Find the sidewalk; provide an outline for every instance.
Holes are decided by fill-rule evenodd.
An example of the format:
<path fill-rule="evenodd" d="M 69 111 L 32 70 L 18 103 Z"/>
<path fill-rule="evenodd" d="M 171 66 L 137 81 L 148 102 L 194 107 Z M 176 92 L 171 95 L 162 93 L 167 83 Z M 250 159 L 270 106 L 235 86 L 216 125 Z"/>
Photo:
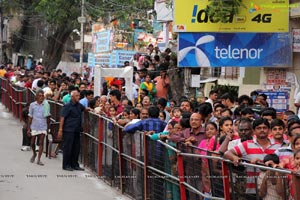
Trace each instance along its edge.
<path fill-rule="evenodd" d="M 54 200 L 86 200 L 102 199 L 109 200 L 129 200 L 129 198 L 124 196 L 118 191 L 110 187 L 87 171 L 75 171 L 71 172 L 62 170 L 62 162 L 61 155 L 54 159 L 48 159 L 43 155 L 42 160 L 46 166 L 40 166 L 35 163 L 30 163 L 29 161 L 32 154 L 32 151 L 22 152 L 21 150 L 22 134 L 21 130 L 22 126 L 19 119 L 13 118 L 10 112 L 9 114 L 2 104 L 0 104 L 0 156 L 1 160 L 0 169 L 0 200 Z"/>

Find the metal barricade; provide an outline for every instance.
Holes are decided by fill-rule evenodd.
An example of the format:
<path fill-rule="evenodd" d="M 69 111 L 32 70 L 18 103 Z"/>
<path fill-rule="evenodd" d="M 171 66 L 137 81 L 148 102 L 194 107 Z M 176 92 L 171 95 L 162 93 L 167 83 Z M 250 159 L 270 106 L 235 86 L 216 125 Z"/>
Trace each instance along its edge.
<path fill-rule="evenodd" d="M 121 162 L 122 166 L 121 175 L 123 185 L 122 186 L 123 192 L 136 199 L 143 199 L 144 195 L 144 147 L 143 149 L 144 143 L 144 132 L 137 132 L 133 134 L 122 132 L 119 137 L 122 138 L 122 148 L 120 149 L 121 155 Z"/>
<path fill-rule="evenodd" d="M 147 193 L 149 199 L 167 199 L 180 200 L 179 181 L 177 170 L 177 154 L 179 151 L 175 148 L 176 144 L 168 141 L 164 142 L 159 140 L 157 141 L 153 141 L 146 137 L 147 153 L 147 157 L 145 160 L 146 169 L 147 177 Z"/>
<path fill-rule="evenodd" d="M 187 146 L 182 143 L 178 144 L 178 149 L 182 152 L 179 154 L 183 157 L 184 175 L 184 183 L 186 195 L 186 199 L 224 199 L 224 195 L 222 169 L 221 163 L 222 159 L 217 153 L 208 151 L 194 146 Z"/>
<path fill-rule="evenodd" d="M 227 179 L 228 183 L 226 186 L 225 191 L 226 199 L 237 199 L 246 200 L 250 199 L 257 200 L 263 198 L 258 194 L 266 194 L 269 189 L 268 196 L 271 190 L 273 198 L 276 194 L 278 199 L 286 200 L 290 199 L 290 192 L 291 180 L 292 174 L 290 170 L 281 169 L 277 168 L 273 168 L 262 165 L 255 164 L 251 164 L 246 162 L 241 163 L 239 166 L 234 166 L 232 162 L 223 160 L 223 170 L 226 174 Z M 255 192 L 250 192 L 252 188 L 254 188 Z M 245 172 L 242 174 L 237 172 Z M 252 183 L 254 179 L 254 185 Z"/>
<path fill-rule="evenodd" d="M 61 111 L 63 106 L 63 104 L 59 102 L 56 102 L 50 99 L 48 99 L 48 104 L 49 102 L 50 108 L 51 117 L 55 122 L 59 122 L 60 120 Z"/>
<path fill-rule="evenodd" d="M 118 141 L 120 133 L 120 127 L 113 124 L 113 123 L 110 119 L 104 118 L 100 116 L 102 119 L 101 124 L 101 128 L 102 132 L 101 133 L 99 142 L 100 142 L 102 148 L 101 163 L 101 172 L 100 176 L 112 186 L 118 187 L 119 188 L 121 187 L 120 180 L 120 171 L 119 164 L 120 160 L 119 153 L 120 153 L 119 149 L 119 145 Z"/>
<path fill-rule="evenodd" d="M 28 89 L 27 94 L 26 100 L 29 104 L 30 103 L 35 101 L 35 91 L 31 89 Z"/>
<path fill-rule="evenodd" d="M 99 170 L 98 161 L 98 147 L 99 141 L 98 137 L 99 133 L 99 126 L 98 126 L 100 118 L 96 115 L 92 113 L 85 113 L 84 121 L 84 125 L 82 142 L 82 146 L 83 162 L 84 166 L 88 168 L 93 172 L 97 175 Z"/>
<path fill-rule="evenodd" d="M 122 132 L 122 127 L 115 124 L 109 119 L 93 113 L 86 113 L 83 119 L 83 127 L 81 142 L 81 161 L 85 167 L 89 169 L 112 186 L 120 188 L 121 192 L 126 194 L 135 199 L 151 199 L 155 200 L 164 199 L 172 200 L 215 199 L 260 199 L 259 195 L 262 191 L 261 184 L 267 184 L 262 182 L 264 175 L 269 177 L 268 187 L 272 187 L 275 179 L 279 189 L 275 190 L 281 197 L 281 199 L 290 199 L 290 193 L 294 193 L 294 199 L 300 199 L 300 192 L 298 189 L 300 185 L 300 175 L 287 170 L 272 168 L 260 165 L 243 162 L 238 166 L 234 166 L 231 162 L 220 157 L 217 153 L 198 148 L 194 146 L 186 146 L 183 144 L 174 144 L 167 141 L 153 141 L 142 132 L 138 132 L 131 134 Z M 25 89 L 12 86 L 6 79 L 0 78 L 1 94 L 1 101 L 9 110 L 13 110 L 15 117 L 22 118 L 21 109 L 23 104 L 33 102 L 35 96 L 34 92 L 29 89 L 26 96 Z M 61 109 L 63 105 L 57 102 L 49 100 L 51 114 L 54 121 L 59 122 Z M 246 191 L 247 187 L 247 183 L 250 178 L 254 179 L 255 192 L 251 194 Z M 254 169 L 252 175 L 248 173 L 250 168 Z M 289 189 L 295 188 L 294 192 Z M 255 173 L 260 171 L 260 175 Z"/>
<path fill-rule="evenodd" d="M 25 107 L 26 103 L 26 99 L 22 98 L 26 95 L 26 91 L 28 91 L 24 88 L 19 86 L 11 85 L 13 92 L 12 96 L 13 106 L 13 113 L 15 117 L 20 118 L 21 122 L 22 120 L 22 109 Z"/>
<path fill-rule="evenodd" d="M 1 100 L 2 104 L 6 107 L 8 107 L 8 87 L 7 89 L 8 83 L 7 85 L 8 81 L 8 80 L 4 78 L 0 78 L 1 84 Z"/>

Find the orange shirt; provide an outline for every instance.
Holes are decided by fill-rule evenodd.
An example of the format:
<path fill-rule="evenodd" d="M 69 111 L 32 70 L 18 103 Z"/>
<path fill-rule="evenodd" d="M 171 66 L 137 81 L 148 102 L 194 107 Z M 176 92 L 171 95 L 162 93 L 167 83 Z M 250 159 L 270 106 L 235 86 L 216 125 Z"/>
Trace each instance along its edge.
<path fill-rule="evenodd" d="M 0 77 L 4 77 L 5 73 L 6 75 L 6 70 L 2 69 L 0 69 Z"/>

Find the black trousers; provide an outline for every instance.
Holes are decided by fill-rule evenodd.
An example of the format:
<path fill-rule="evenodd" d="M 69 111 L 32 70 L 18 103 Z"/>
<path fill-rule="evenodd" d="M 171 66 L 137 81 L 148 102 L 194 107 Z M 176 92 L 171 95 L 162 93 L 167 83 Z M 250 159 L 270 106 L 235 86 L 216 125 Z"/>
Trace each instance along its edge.
<path fill-rule="evenodd" d="M 78 132 L 64 132 L 63 135 L 63 166 L 62 166 L 63 168 L 72 167 L 79 167 L 78 158 L 79 160 L 80 146 L 80 133 Z"/>
<path fill-rule="evenodd" d="M 32 138 L 28 137 L 27 132 L 27 124 L 24 124 L 22 130 L 23 137 L 22 138 L 22 146 L 31 146 L 31 139 Z"/>

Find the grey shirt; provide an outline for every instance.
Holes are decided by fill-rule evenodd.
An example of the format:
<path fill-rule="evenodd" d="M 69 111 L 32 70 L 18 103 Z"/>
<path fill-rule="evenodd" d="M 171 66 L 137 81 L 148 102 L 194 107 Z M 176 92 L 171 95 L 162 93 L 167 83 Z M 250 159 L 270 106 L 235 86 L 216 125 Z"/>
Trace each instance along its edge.
<path fill-rule="evenodd" d="M 42 104 L 38 104 L 36 101 L 31 103 L 29 108 L 29 112 L 28 116 L 32 118 L 32 122 L 30 128 L 32 129 L 30 130 L 41 131 L 46 131 L 47 129 L 47 117 L 44 117 L 44 112 L 45 108 L 44 101 Z"/>

